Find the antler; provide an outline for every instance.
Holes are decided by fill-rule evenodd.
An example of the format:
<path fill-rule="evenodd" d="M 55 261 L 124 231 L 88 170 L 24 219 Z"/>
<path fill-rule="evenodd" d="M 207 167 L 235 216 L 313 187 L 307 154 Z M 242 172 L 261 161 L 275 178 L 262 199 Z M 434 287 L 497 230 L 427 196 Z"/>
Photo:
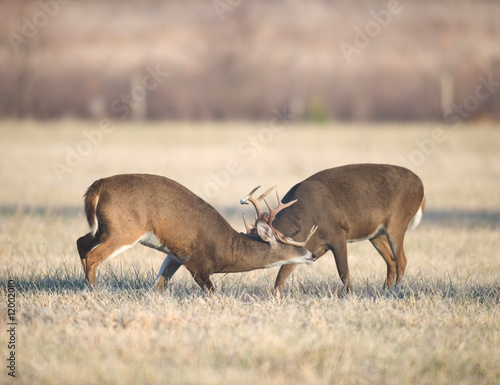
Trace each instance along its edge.
<path fill-rule="evenodd" d="M 256 220 L 262 219 L 261 218 L 262 212 L 260 206 L 260 202 L 273 190 L 278 186 L 275 186 L 271 188 L 264 193 L 258 198 L 255 198 L 252 196 L 255 191 L 261 187 L 262 186 L 258 186 L 252 190 L 248 195 L 240 200 L 240 203 L 245 205 L 250 203 L 253 204 L 253 205 L 256 210 L 257 217 Z M 248 231 L 248 227 L 246 224 L 246 219 L 245 221 L 245 226 L 247 227 L 247 231 Z"/>
<path fill-rule="evenodd" d="M 282 235 L 281 233 L 275 233 L 280 242 L 295 246 L 302 247 L 304 247 L 315 232 L 319 226 L 315 225 L 311 228 L 311 229 L 309 234 L 305 240 L 301 242 L 295 241 L 292 238 L 283 236 Z"/>
<path fill-rule="evenodd" d="M 278 205 L 279 206 L 274 209 L 273 209 L 269 206 L 268 202 L 264 199 L 264 201 L 269 210 L 269 214 L 268 223 L 271 228 L 276 234 L 284 237 L 284 235 L 279 231 L 275 229 L 272 225 L 272 223 L 275 217 L 279 212 L 285 208 L 286 208 L 297 202 L 297 199 L 288 203 L 284 204 L 281 202 L 277 191 L 276 190 L 276 194 Z"/>
<path fill-rule="evenodd" d="M 286 236 L 281 232 L 273 227 L 272 223 L 277 214 L 282 210 L 290 206 L 298 201 L 298 198 L 292 201 L 285 204 L 281 202 L 277 191 L 276 194 L 277 199 L 278 203 L 278 208 L 272 209 L 271 208 L 265 199 L 263 200 L 270 211 L 268 222 L 269 225 L 279 240 L 283 243 L 291 245 L 300 247 L 304 247 L 309 240 L 318 228 L 319 227 L 315 225 L 312 227 L 308 236 L 305 240 L 301 242 L 295 241 L 291 238 Z"/>
<path fill-rule="evenodd" d="M 243 212 L 243 218 L 244 224 L 248 235 L 249 234 L 252 232 L 252 229 L 248 226 L 245 215 Z M 254 229 L 256 227 L 252 225 Z"/>
<path fill-rule="evenodd" d="M 279 212 L 297 202 L 297 199 L 293 201 L 283 204 L 280 199 L 277 191 L 276 195 L 279 206 L 274 209 L 271 208 L 265 198 L 268 194 L 276 188 L 275 186 L 265 192 L 258 199 L 252 197 L 253 193 L 261 186 L 258 186 L 251 191 L 248 195 L 240 200 L 240 204 L 247 204 L 252 203 L 257 211 L 256 221 L 263 220 L 269 225 L 280 242 L 299 247 L 304 247 L 309 240 L 318 228 L 316 225 L 312 227 L 308 236 L 305 240 L 301 242 L 295 241 L 291 238 L 286 236 L 278 230 L 273 227 L 272 223 Z M 262 199 L 264 201 L 269 210 L 269 214 L 266 219 L 266 214 L 263 215 L 260 206 Z M 243 214 L 244 225 L 248 234 L 252 233 L 256 227 L 251 228 L 248 226 L 245 215 Z"/>

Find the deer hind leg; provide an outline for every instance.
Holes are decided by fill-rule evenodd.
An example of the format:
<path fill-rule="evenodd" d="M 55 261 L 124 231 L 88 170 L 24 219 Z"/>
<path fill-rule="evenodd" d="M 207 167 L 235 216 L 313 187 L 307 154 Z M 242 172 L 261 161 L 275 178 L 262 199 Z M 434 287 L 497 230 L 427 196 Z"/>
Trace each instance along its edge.
<path fill-rule="evenodd" d="M 387 237 L 396 265 L 396 285 L 400 283 L 404 275 L 407 263 L 407 259 L 403 247 L 404 238 L 408 223 L 407 222 L 401 225 L 387 228 Z"/>
<path fill-rule="evenodd" d="M 95 286 L 97 267 L 106 260 L 111 258 L 119 254 L 129 248 L 133 247 L 138 241 L 137 239 L 121 238 L 110 236 L 102 236 L 97 240 L 96 238 L 95 244 L 90 251 L 87 252 L 85 259 L 84 268 L 87 281 L 91 286 Z"/>
<path fill-rule="evenodd" d="M 99 240 L 97 239 L 90 232 L 85 235 L 79 238 L 76 243 L 77 243 L 77 248 L 81 261 L 81 262 L 85 272 L 86 271 L 87 253 L 99 243 Z"/>
<path fill-rule="evenodd" d="M 280 298 L 281 297 L 281 293 L 285 282 L 290 275 L 296 267 L 298 265 L 294 264 L 284 264 L 286 265 L 282 265 L 277 276 L 275 283 L 275 294 L 276 298 Z"/>
<path fill-rule="evenodd" d="M 396 277 L 396 264 L 387 236 L 384 234 L 380 236 L 369 240 L 383 258 L 387 265 L 387 276 L 386 280 L 384 284 L 384 289 L 392 286 Z"/>
<path fill-rule="evenodd" d="M 163 290 L 167 285 L 171 278 L 182 264 L 176 257 L 171 254 L 167 254 L 167 255 L 161 267 L 154 286 L 154 290 L 159 291 Z"/>

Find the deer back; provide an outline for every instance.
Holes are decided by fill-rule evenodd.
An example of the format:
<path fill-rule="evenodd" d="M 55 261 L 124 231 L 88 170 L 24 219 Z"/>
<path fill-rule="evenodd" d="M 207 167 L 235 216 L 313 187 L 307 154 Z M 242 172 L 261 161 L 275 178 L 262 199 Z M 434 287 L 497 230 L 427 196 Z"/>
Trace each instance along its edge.
<path fill-rule="evenodd" d="M 368 237 L 379 225 L 383 225 L 390 220 L 410 220 L 418 210 L 425 194 L 421 179 L 410 170 L 397 166 L 377 164 L 355 164 L 325 170 L 317 173 L 292 187 L 283 199 L 283 204 L 297 199 L 295 204 L 280 213 L 275 220 L 275 227 L 287 235 L 300 238 L 306 235 L 308 230 L 312 224 L 320 224 L 318 231 L 310 240 L 306 247 L 319 256 L 326 252 L 331 241 L 341 231 L 347 240 Z"/>

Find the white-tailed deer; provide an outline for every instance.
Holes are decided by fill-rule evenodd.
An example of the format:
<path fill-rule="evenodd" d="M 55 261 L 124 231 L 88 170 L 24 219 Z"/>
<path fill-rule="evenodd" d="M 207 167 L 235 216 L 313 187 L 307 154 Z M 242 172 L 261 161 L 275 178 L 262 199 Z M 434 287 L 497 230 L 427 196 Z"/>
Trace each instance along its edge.
<path fill-rule="evenodd" d="M 210 274 L 217 273 L 242 272 L 290 263 L 312 263 L 317 257 L 303 247 L 305 243 L 278 241 L 271 228 L 272 221 L 260 220 L 256 222 L 256 234 L 242 234 L 235 231 L 229 224 L 213 207 L 178 183 L 164 177 L 144 174 L 126 174 L 113 176 L 95 181 L 89 188 L 84 197 L 85 212 L 90 228 L 90 232 L 77 240 L 77 247 L 87 280 L 91 286 L 95 284 L 97 267 L 106 260 L 139 243 L 163 252 L 167 254 L 156 280 L 155 289 L 162 289 L 181 265 L 186 267 L 200 287 L 212 291 L 214 287 L 210 279 Z"/>
<path fill-rule="evenodd" d="M 347 257 L 347 243 L 365 240 L 370 240 L 387 264 L 387 275 L 384 286 L 389 288 L 395 281 L 397 285 L 403 277 L 407 263 L 403 245 L 404 237 L 408 227 L 415 228 L 421 220 L 425 204 L 424 189 L 421 179 L 409 170 L 398 166 L 377 164 L 355 164 L 325 170 L 317 173 L 292 187 L 282 200 L 285 207 L 294 201 L 298 201 L 274 217 L 273 227 L 281 239 L 289 237 L 305 237 L 310 226 L 319 225 L 319 230 L 307 241 L 306 248 L 319 258 L 329 250 L 333 251 L 339 275 L 347 290 L 351 288 Z M 281 267 L 275 283 L 276 295 L 279 296 L 286 280 L 296 266 L 292 264 Z M 247 233 L 255 231 L 247 226 Z"/>

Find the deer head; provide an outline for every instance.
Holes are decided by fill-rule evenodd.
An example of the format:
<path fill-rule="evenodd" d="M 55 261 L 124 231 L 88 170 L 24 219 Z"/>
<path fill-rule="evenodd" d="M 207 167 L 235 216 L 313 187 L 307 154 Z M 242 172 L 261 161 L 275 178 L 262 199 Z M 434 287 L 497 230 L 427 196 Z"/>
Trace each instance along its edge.
<path fill-rule="evenodd" d="M 282 243 L 300 247 L 304 247 L 317 229 L 317 225 L 312 227 L 307 237 L 304 241 L 300 242 L 294 240 L 290 237 L 285 236 L 282 232 L 274 228 L 272 224 L 277 214 L 282 210 L 297 202 L 297 199 L 285 204 L 281 203 L 277 190 L 276 195 L 278 203 L 278 207 L 272 209 L 265 198 L 270 192 L 276 189 L 276 185 L 265 192 L 259 198 L 254 198 L 253 195 L 261 186 L 257 186 L 246 196 L 240 200 L 240 204 L 252 204 L 256 211 L 256 217 L 255 224 L 250 227 L 247 222 L 244 213 L 243 218 L 247 234 L 256 234 L 263 240 L 270 243 L 273 239 L 273 236 Z M 260 206 L 260 205 L 263 200 L 269 211 L 269 213 L 263 213 Z"/>

